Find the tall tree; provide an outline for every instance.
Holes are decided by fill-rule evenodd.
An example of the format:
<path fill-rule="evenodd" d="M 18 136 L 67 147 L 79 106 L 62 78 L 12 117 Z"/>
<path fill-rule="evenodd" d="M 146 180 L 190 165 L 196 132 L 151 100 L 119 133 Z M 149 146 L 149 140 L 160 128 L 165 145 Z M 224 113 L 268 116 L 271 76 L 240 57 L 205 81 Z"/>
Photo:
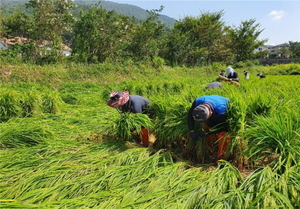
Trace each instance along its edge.
<path fill-rule="evenodd" d="M 29 38 L 30 36 L 30 32 L 32 31 L 33 27 L 33 21 L 32 17 L 19 9 L 17 9 L 10 15 L 5 17 L 4 16 L 2 20 L 3 34 L 5 36 L 10 36 L 15 37 L 17 36 Z"/>
<path fill-rule="evenodd" d="M 206 65 L 214 61 L 221 61 L 225 58 L 224 54 L 227 53 L 226 48 L 226 39 L 222 36 L 224 36 L 225 24 L 222 20 L 224 14 L 222 10 L 218 12 L 210 13 L 209 12 L 203 13 L 198 17 L 193 17 L 187 16 L 182 20 L 175 22 L 174 28 L 171 32 L 169 42 L 168 40 L 167 45 L 173 47 L 168 49 L 171 50 L 168 54 L 168 56 L 172 55 L 181 55 L 182 57 L 174 58 L 172 59 L 178 61 L 179 59 L 188 61 L 185 64 L 193 65 L 199 63 L 199 60 L 205 61 Z M 178 43 L 172 43 L 172 37 L 176 37 L 177 40 L 186 40 L 181 43 L 186 45 L 181 47 Z M 181 50 L 181 52 L 176 52 L 173 50 Z M 185 51 L 188 47 L 189 51 Z M 189 37 L 187 39 L 183 37 Z M 221 53 L 224 56 L 220 56 Z M 177 37 L 182 36 L 182 38 Z"/>
<path fill-rule="evenodd" d="M 57 56 L 61 56 L 61 52 L 62 36 L 64 32 L 71 30 L 73 21 L 73 18 L 70 10 L 74 5 L 71 0 L 31 0 L 25 5 L 29 8 L 32 8 L 34 11 L 33 17 L 34 21 L 33 39 L 39 44 L 40 44 L 45 40 L 49 41 L 49 45 L 52 54 Z"/>
<path fill-rule="evenodd" d="M 230 45 L 231 51 L 233 52 L 236 62 L 243 61 L 250 59 L 254 57 L 254 49 L 264 44 L 269 39 L 259 40 L 258 39 L 259 35 L 262 33 L 263 29 L 260 29 L 260 24 L 256 23 L 256 19 L 251 19 L 247 21 L 242 21 L 240 25 L 237 27 L 233 26 L 228 29 L 228 34 L 231 42 Z"/>
<path fill-rule="evenodd" d="M 291 57 L 295 58 L 299 58 L 300 56 L 300 42 L 295 42 L 289 41 L 289 48 L 291 52 Z"/>
<path fill-rule="evenodd" d="M 96 6 L 91 8 L 86 12 L 82 12 L 79 20 L 75 23 L 74 32 L 74 38 L 72 46 L 72 53 L 77 54 L 80 61 L 91 62 L 105 62 L 108 58 L 116 60 L 123 56 L 127 52 L 123 52 L 124 48 L 128 47 L 130 45 L 131 37 L 131 31 L 133 27 L 134 20 L 130 18 L 123 15 L 119 15 L 113 11 L 108 11 L 103 9 Z"/>
<path fill-rule="evenodd" d="M 214 61 L 222 61 L 222 60 L 224 56 L 219 56 L 219 54 L 224 54 L 226 49 L 225 47 L 226 39 L 223 38 L 224 34 L 225 23 L 221 20 L 224 14 L 223 10 L 218 12 L 208 13 L 202 13 L 198 21 L 198 25 L 195 29 L 195 34 L 197 35 L 199 44 L 199 48 L 205 49 L 203 50 L 206 51 L 206 55 L 204 57 L 205 60 L 207 65 Z"/>
<path fill-rule="evenodd" d="M 141 22 L 137 24 L 135 24 L 132 35 L 132 42 L 128 49 L 132 54 L 132 58 L 137 61 L 144 60 L 151 60 L 154 56 L 159 54 L 161 44 L 163 36 L 165 32 L 165 26 L 158 20 L 159 14 L 163 9 L 163 7 L 159 8 L 161 9 L 148 11 L 148 16 L 146 20 L 139 21 Z"/>

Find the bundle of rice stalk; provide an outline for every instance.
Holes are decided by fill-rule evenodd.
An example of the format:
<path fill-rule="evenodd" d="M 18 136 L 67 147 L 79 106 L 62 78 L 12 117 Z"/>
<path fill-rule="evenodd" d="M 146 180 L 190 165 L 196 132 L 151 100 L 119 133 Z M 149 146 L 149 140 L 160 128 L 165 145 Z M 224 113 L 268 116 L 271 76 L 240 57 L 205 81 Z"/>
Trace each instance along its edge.
<path fill-rule="evenodd" d="M 106 128 L 103 132 L 108 135 L 111 134 L 117 139 L 120 140 L 129 141 L 133 136 L 133 132 L 135 132 L 139 135 L 141 131 L 142 127 L 150 130 L 153 128 L 153 124 L 151 120 L 146 114 L 136 113 L 120 113 L 119 117 L 114 121 L 112 125 Z"/>

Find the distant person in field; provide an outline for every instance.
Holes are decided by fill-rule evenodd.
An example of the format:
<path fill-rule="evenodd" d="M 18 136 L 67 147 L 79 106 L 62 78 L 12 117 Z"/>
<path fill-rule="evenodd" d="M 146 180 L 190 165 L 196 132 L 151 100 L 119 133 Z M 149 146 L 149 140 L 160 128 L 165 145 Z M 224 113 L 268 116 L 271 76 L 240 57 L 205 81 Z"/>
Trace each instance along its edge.
<path fill-rule="evenodd" d="M 239 77 L 237 72 L 231 67 L 227 67 L 226 70 L 226 77 L 230 80 L 239 82 Z"/>
<path fill-rule="evenodd" d="M 262 73 L 261 72 L 256 75 L 261 78 L 265 78 L 266 76 Z"/>
<path fill-rule="evenodd" d="M 244 70 L 244 75 L 246 80 L 247 78 L 247 81 L 250 77 L 249 72 Z"/>
<path fill-rule="evenodd" d="M 190 132 L 190 136 L 194 141 L 198 140 L 199 138 L 203 138 L 209 150 L 213 150 L 214 144 L 218 143 L 218 147 L 217 156 L 213 160 L 216 162 L 221 159 L 224 159 L 227 147 L 230 142 L 230 138 L 227 134 L 229 127 L 227 115 L 228 105 L 230 101 L 228 98 L 222 96 L 214 95 L 206 95 L 198 98 L 194 100 L 188 114 L 188 127 Z M 196 126 L 201 127 L 202 130 L 199 133 Z M 214 152 L 210 154 L 215 154 Z"/>
<path fill-rule="evenodd" d="M 213 82 L 209 83 L 206 87 L 205 85 L 205 90 L 212 88 L 219 88 L 223 87 L 222 83 L 218 82 Z"/>
<path fill-rule="evenodd" d="M 106 104 L 111 107 L 116 108 L 117 108 L 123 113 L 127 112 L 130 113 L 137 113 L 148 114 L 148 106 L 150 102 L 148 99 L 138 95 L 129 95 L 128 91 L 123 92 L 117 91 L 115 91 L 110 94 L 110 99 Z M 148 146 L 149 142 L 149 132 L 146 128 L 142 128 L 141 132 L 142 140 L 142 144 L 146 146 Z"/>

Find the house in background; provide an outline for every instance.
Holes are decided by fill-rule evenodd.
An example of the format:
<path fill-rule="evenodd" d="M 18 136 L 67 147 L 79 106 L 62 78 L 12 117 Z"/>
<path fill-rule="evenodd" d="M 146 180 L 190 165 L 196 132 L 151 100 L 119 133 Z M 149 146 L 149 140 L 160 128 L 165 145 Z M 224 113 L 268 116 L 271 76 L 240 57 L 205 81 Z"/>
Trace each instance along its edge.
<path fill-rule="evenodd" d="M 263 45 L 254 50 L 254 54 L 261 52 L 267 52 L 267 57 L 265 58 L 278 58 L 287 57 L 289 56 L 288 53 L 286 53 L 289 49 L 289 44 L 285 43 L 284 44 L 274 45 Z"/>
<path fill-rule="evenodd" d="M 23 45 L 29 43 L 29 40 L 27 38 L 21 37 L 8 38 L 4 38 L 4 37 L 0 39 L 0 49 L 6 50 L 7 49 L 11 46 L 15 44 L 18 44 Z M 66 56 L 70 56 L 71 54 L 71 48 L 64 44 L 62 44 L 62 49 L 61 53 Z M 46 46 L 49 44 L 49 41 L 43 41 L 41 45 L 40 44 L 40 48 L 44 48 L 45 53 L 46 52 L 52 49 Z"/>

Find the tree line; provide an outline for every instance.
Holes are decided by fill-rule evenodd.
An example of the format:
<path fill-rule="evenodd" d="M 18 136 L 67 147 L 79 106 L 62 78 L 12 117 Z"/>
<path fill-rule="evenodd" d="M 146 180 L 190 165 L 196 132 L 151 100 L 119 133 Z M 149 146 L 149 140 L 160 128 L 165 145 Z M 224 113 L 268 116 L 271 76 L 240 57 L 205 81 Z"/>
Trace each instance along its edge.
<path fill-rule="evenodd" d="M 212 12 L 203 12 L 197 17 L 187 16 L 175 22 L 174 26 L 170 28 L 163 24 L 158 18 L 163 8 L 151 10 L 145 20 L 138 20 L 134 17 L 127 16 L 103 9 L 100 2 L 92 6 L 76 9 L 76 5 L 70 0 L 31 0 L 26 4 L 26 10 L 17 9 L 11 14 L 7 16 L 1 16 L 1 37 L 14 37 L 18 36 L 27 38 L 31 41 L 23 45 L 16 44 L 4 52 L 0 52 L 2 56 L 21 56 L 26 61 L 32 61 L 36 63 L 50 63 L 65 59 L 61 52 L 63 43 L 69 45 L 73 51 L 69 59 L 79 62 L 96 63 L 101 63 L 109 61 L 118 62 L 138 62 L 142 61 L 154 63 L 162 63 L 173 66 L 177 65 L 181 66 L 208 65 L 214 62 L 232 63 L 264 57 L 261 53 L 253 54 L 254 50 L 268 41 L 267 39 L 259 40 L 258 38 L 262 31 L 261 26 L 255 19 L 244 20 L 237 26 L 227 26 L 223 19 L 224 11 Z M 291 57 L 300 57 L 300 43 L 289 41 Z M 52 49 L 42 52 L 41 46 L 44 40 L 48 41 L 47 47 Z"/>

